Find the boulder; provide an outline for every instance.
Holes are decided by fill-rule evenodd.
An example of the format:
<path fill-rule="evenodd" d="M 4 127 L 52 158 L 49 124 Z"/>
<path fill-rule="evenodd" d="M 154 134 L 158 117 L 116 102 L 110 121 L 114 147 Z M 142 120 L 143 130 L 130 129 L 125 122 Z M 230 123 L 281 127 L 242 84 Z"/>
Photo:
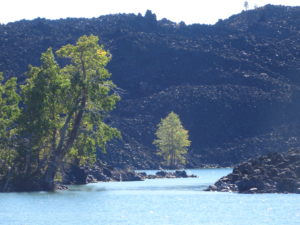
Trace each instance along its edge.
<path fill-rule="evenodd" d="M 161 170 L 157 172 L 156 171 L 156 176 L 166 177 L 168 173 L 166 171 L 162 170 Z"/>
<path fill-rule="evenodd" d="M 182 170 L 184 171 L 175 171 L 175 176 L 178 178 L 187 178 L 188 176 L 186 172 L 187 171 Z"/>

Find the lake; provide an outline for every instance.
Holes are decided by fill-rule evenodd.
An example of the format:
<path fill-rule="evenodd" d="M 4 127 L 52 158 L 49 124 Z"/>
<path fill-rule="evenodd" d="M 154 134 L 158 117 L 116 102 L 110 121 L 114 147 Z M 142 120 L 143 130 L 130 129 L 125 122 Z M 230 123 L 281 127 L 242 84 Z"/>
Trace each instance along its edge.
<path fill-rule="evenodd" d="M 198 178 L 162 179 L 149 180 L 137 182 L 122 182 L 100 183 L 76 186 L 70 186 L 70 190 L 51 193 L 42 192 L 36 193 L 0 193 L 0 225 L 62 225 L 66 224 L 75 225 L 190 225 L 300 225 L 300 195 L 294 194 L 245 194 L 204 192 L 203 189 L 212 184 L 219 178 L 231 172 L 231 169 L 200 169 L 186 171 L 198 175 Z"/>

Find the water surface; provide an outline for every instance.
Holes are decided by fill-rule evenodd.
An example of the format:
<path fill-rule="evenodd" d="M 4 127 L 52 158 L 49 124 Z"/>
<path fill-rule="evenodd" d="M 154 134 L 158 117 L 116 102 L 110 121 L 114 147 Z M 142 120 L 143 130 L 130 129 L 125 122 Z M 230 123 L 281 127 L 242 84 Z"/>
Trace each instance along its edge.
<path fill-rule="evenodd" d="M 7 225 L 62 225 L 66 224 L 75 225 L 189 225 L 300 225 L 300 195 L 292 194 L 254 194 L 256 195 L 227 193 L 203 192 L 204 188 L 213 183 L 220 177 L 229 173 L 232 169 L 203 169 L 189 171 L 189 173 L 197 174 L 200 178 L 161 179 L 149 180 L 141 182 L 101 183 L 78 186 L 71 186 L 69 191 L 61 191 L 54 193 L 0 193 L 0 224 Z"/>

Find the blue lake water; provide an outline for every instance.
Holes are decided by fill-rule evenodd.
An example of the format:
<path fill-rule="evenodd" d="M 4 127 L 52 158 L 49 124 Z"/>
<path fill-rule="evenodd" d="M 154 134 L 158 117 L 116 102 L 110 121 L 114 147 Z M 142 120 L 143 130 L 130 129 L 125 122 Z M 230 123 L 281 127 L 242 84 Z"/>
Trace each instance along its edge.
<path fill-rule="evenodd" d="M 0 193 L 0 225 L 63 225 L 67 224 L 74 225 L 189 225 L 300 225 L 300 195 L 292 194 L 257 194 L 253 195 L 228 193 L 204 192 L 203 189 L 231 171 L 231 169 L 201 169 L 199 170 L 190 170 L 189 173 L 193 173 L 199 176 L 198 178 L 166 179 L 147 180 L 142 182 L 98 183 L 79 186 L 71 186 L 69 191 L 61 191 L 54 193 Z"/>

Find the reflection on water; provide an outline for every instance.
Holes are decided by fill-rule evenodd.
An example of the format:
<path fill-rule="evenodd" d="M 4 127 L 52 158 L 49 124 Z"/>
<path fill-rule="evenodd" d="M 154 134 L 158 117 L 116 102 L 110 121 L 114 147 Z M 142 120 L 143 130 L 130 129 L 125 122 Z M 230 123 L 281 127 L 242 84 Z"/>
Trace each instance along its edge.
<path fill-rule="evenodd" d="M 231 171 L 231 169 L 203 169 L 188 171 L 199 176 L 196 178 L 160 179 L 132 182 L 97 183 L 85 185 L 71 186 L 69 191 L 59 191 L 55 193 L 40 192 L 36 193 L 0 193 L 0 225 L 63 225 L 67 224 L 76 225 L 175 225 L 272 225 L 299 225 L 300 217 L 300 195 L 286 194 L 266 194 L 246 195 L 227 193 L 204 192 L 203 189 Z"/>

